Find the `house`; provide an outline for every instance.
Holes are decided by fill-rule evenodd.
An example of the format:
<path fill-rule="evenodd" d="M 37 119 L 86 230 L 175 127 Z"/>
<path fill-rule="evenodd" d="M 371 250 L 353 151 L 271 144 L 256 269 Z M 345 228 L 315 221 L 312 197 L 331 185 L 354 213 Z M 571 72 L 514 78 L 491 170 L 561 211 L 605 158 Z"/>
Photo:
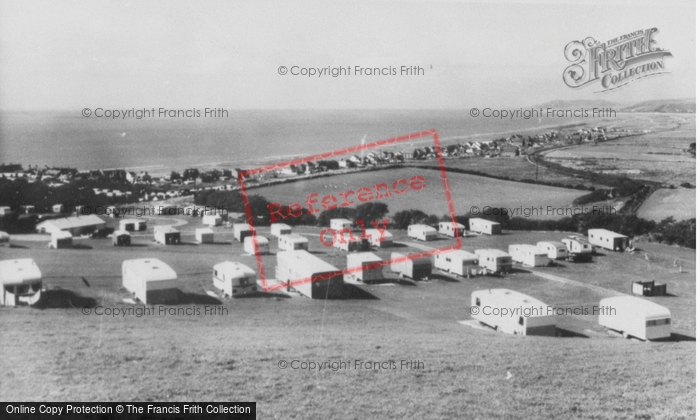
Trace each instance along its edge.
<path fill-rule="evenodd" d="M 413 225 L 408 225 L 408 236 L 412 238 L 427 241 L 433 240 L 437 239 L 437 233 L 436 229 L 430 226 L 421 224 L 417 224 Z"/>
<path fill-rule="evenodd" d="M 398 273 L 401 278 L 409 278 L 415 280 L 428 279 L 432 271 L 432 262 L 430 257 L 424 257 L 416 258 L 395 252 L 391 254 L 390 270 L 395 273 Z"/>
<path fill-rule="evenodd" d="M 278 237 L 282 235 L 292 234 L 292 229 L 289 225 L 281 223 L 274 223 L 270 225 L 271 235 Z"/>
<path fill-rule="evenodd" d="M 124 230 L 129 232 L 136 231 L 146 231 L 146 221 L 137 219 L 124 219 L 119 222 L 119 229 Z"/>
<path fill-rule="evenodd" d="M 527 244 L 511 244 L 509 247 L 509 254 L 512 258 L 513 261 L 518 262 L 526 266 L 535 267 L 546 266 L 549 264 L 550 260 L 546 252 L 539 250 L 538 246 Z"/>
<path fill-rule="evenodd" d="M 337 219 L 331 219 L 330 222 L 330 228 L 338 232 L 344 229 L 347 229 L 352 230 L 353 222 L 347 219 L 339 218 Z"/>
<path fill-rule="evenodd" d="M 556 322 L 556 315 L 542 309 L 550 306 L 525 294 L 506 289 L 475 290 L 471 296 L 471 307 L 478 309 L 470 311 L 472 318 L 503 333 L 521 335 L 553 336 L 557 335 Z M 522 308 L 524 311 L 496 311 L 497 308 Z M 529 316 L 524 313 L 527 308 L 541 308 L 531 312 Z"/>
<path fill-rule="evenodd" d="M 88 215 L 85 216 L 62 218 L 46 220 L 36 225 L 36 229 L 38 233 L 47 233 L 52 234 L 61 231 L 69 232 L 71 235 L 76 236 L 90 234 L 105 227 L 105 223 L 102 219 L 95 215 Z"/>
<path fill-rule="evenodd" d="M 210 243 L 214 243 L 214 233 L 212 229 L 208 228 L 197 228 L 195 231 L 195 241 L 201 244 Z"/>
<path fill-rule="evenodd" d="M 567 258 L 567 246 L 561 243 L 554 241 L 541 241 L 537 243 L 537 248 L 542 252 L 546 253 L 548 257 L 552 260 L 559 260 Z"/>
<path fill-rule="evenodd" d="M 505 157 L 516 157 L 520 155 L 520 150 L 517 146 L 511 145 L 505 145 L 500 147 L 500 156 Z"/>
<path fill-rule="evenodd" d="M 41 299 L 42 283 L 42 274 L 33 259 L 27 258 L 25 259 L 5 260 L 0 262 L 0 304 L 4 306 L 30 306 L 35 304 Z"/>
<path fill-rule="evenodd" d="M 347 269 L 343 279 L 347 282 L 365 282 L 382 280 L 384 278 L 383 273 L 383 268 L 382 259 L 373 253 L 367 252 L 361 252 L 363 253 L 349 254 L 347 256 Z"/>
<path fill-rule="evenodd" d="M 116 230 L 112 236 L 113 246 L 131 246 L 131 236 L 128 231 L 122 230 Z"/>
<path fill-rule="evenodd" d="M 235 239 L 240 242 L 243 242 L 245 237 L 252 236 L 253 234 L 253 228 L 249 224 L 245 223 L 238 223 L 233 225 L 233 230 Z"/>
<path fill-rule="evenodd" d="M 278 237 L 278 249 L 285 251 L 304 250 L 308 250 L 308 239 L 305 237 L 298 234 L 291 234 L 287 235 L 282 235 Z"/>
<path fill-rule="evenodd" d="M 464 235 L 465 230 L 465 226 L 459 223 L 455 223 L 451 222 L 440 222 L 438 228 L 438 232 L 449 237 L 460 237 Z"/>
<path fill-rule="evenodd" d="M 561 241 L 566 247 L 568 254 L 566 259 L 574 262 L 583 261 L 590 261 L 592 258 L 593 249 L 591 245 L 583 238 L 576 236 L 572 236 L 562 239 Z"/>
<path fill-rule="evenodd" d="M 479 265 L 487 270 L 487 272 L 494 273 L 509 273 L 512 269 L 512 257 L 503 251 L 496 249 L 478 249 L 474 252 L 479 258 Z"/>
<path fill-rule="evenodd" d="M 478 274 L 480 270 L 479 263 L 479 256 L 463 250 L 453 250 L 451 251 L 442 252 L 434 255 L 434 268 L 465 277 Z"/>
<path fill-rule="evenodd" d="M 35 213 L 35 206 L 31 205 L 21 205 L 19 208 L 19 212 L 22 214 L 31 214 Z"/>
<path fill-rule="evenodd" d="M 627 338 L 631 336 L 643 340 L 654 340 L 667 338 L 671 337 L 671 312 L 666 308 L 653 302 L 640 298 L 625 295 L 601 299 L 600 303 L 599 324 L 605 328 L 621 333 L 623 337 Z"/>
<path fill-rule="evenodd" d="M 203 224 L 212 227 L 219 226 L 222 224 L 223 220 L 221 216 L 214 214 L 205 214 L 202 219 Z"/>
<path fill-rule="evenodd" d="M 266 237 L 262 236 L 255 235 L 244 238 L 244 252 L 252 255 L 261 254 L 265 254 L 269 253 L 269 241 Z M 257 253 L 256 250 L 256 245 L 257 247 Z"/>
<path fill-rule="evenodd" d="M 500 223 L 480 218 L 469 218 L 470 231 L 491 235 L 496 235 L 501 234 L 501 227 Z"/>
<path fill-rule="evenodd" d="M 65 206 L 61 204 L 56 204 L 52 206 L 52 212 L 55 213 L 61 213 L 65 212 Z"/>
<path fill-rule="evenodd" d="M 645 296 L 663 296 L 667 294 L 666 289 L 666 284 L 655 284 L 654 280 L 649 281 L 638 281 L 632 283 L 632 294 L 635 294 Z"/>
<path fill-rule="evenodd" d="M 0 246 L 5 246 L 9 247 L 10 245 L 10 235 L 6 232 L 0 231 Z"/>
<path fill-rule="evenodd" d="M 389 232 L 387 230 L 381 231 L 378 229 L 366 229 L 365 234 L 369 241 L 371 247 L 384 248 L 393 246 L 393 235 Z"/>
<path fill-rule="evenodd" d="M 362 237 L 356 237 L 351 233 L 353 232 L 345 231 L 343 232 L 339 232 L 339 234 L 334 236 L 335 239 L 333 245 L 334 247 L 344 251 L 352 252 L 357 251 L 368 251 L 370 247 L 369 239 Z"/>
<path fill-rule="evenodd" d="M 592 245 L 602 247 L 602 248 L 614 251 L 623 252 L 629 245 L 629 237 L 604 229 L 588 229 L 588 242 Z"/>
<path fill-rule="evenodd" d="M 321 299 L 342 297 L 344 289 L 343 272 L 330 264 L 304 250 L 277 252 L 276 279 L 286 284 L 288 288 L 293 288 L 304 295 L 313 299 Z"/>
<path fill-rule="evenodd" d="M 125 260 L 122 265 L 123 287 L 128 291 L 132 293 L 145 305 L 158 304 L 173 304 L 178 302 L 180 292 L 176 272 L 169 266 L 161 260 L 150 258 L 141 259 Z"/>
<path fill-rule="evenodd" d="M 70 232 L 64 231 L 59 231 L 51 233 L 51 240 L 48 248 L 58 249 L 67 248 L 72 248 L 73 244 L 72 243 L 72 239 L 73 237 Z"/>
<path fill-rule="evenodd" d="M 257 291 L 256 276 L 256 272 L 249 267 L 240 263 L 227 261 L 214 265 L 213 270 L 213 286 L 222 291 L 222 295 L 231 297 L 235 295 L 239 295 Z"/>
<path fill-rule="evenodd" d="M 154 238 L 156 242 L 165 245 L 174 245 L 180 243 L 180 232 L 171 226 L 159 225 L 161 226 L 155 226 L 153 230 L 154 232 Z"/>

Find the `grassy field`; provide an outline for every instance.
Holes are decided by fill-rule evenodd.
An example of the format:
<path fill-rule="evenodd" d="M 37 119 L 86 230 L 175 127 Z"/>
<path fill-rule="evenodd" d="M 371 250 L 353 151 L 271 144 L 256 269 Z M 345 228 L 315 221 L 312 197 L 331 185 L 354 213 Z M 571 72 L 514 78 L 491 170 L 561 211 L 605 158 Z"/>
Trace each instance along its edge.
<path fill-rule="evenodd" d="M 113 248 L 108 240 L 80 240 L 83 249 L 47 250 L 41 242 L 15 241 L 16 247 L 0 249 L 2 259 L 32 257 L 41 268 L 47 289 L 44 308 L 0 308 L 3 344 L 0 348 L 0 368 L 6 375 L 0 383 L 0 395 L 6 400 L 36 400 L 257 401 L 261 418 L 421 419 L 428 418 L 584 418 L 588 419 L 695 418 L 695 251 L 655 244 L 635 244 L 644 250 L 636 255 L 606 253 L 585 264 L 565 263 L 536 270 L 577 281 L 564 284 L 544 279 L 521 269 L 504 277 L 484 277 L 456 280 L 435 271 L 430 281 L 409 285 L 347 285 L 349 299 L 324 301 L 280 295 L 241 299 L 210 298 L 212 265 L 225 260 L 239 261 L 256 268 L 253 257 L 242 255 L 242 244 L 233 243 L 231 231 L 219 227 L 215 245 L 157 246 L 146 236 L 136 236 L 133 248 Z M 527 293 L 552 305 L 591 305 L 616 292 L 628 293 L 631 280 L 652 279 L 667 283 L 670 296 L 650 298 L 672 309 L 673 340 L 649 344 L 608 335 L 592 316 L 561 317 L 557 324 L 568 333 L 564 338 L 519 337 L 465 327 L 456 321 L 469 319 L 469 295 L 476 289 L 504 287 Z M 162 315 L 113 317 L 81 314 L 81 307 L 131 308 L 120 300 L 128 295 L 121 287 L 120 267 L 124 258 L 160 258 L 178 271 L 184 302 L 166 309 L 199 309 L 199 315 Z M 560 239 L 566 235 L 549 232 L 505 232 L 502 236 L 465 238 L 464 249 L 495 247 L 506 249 L 508 244 Z M 317 228 L 300 228 L 295 231 L 309 236 L 311 252 L 343 269 L 346 254 L 319 244 Z M 408 243 L 377 252 L 384 259 L 392 252 L 417 252 L 420 248 L 450 245 L 450 239 L 414 244 L 401 232 L 393 232 L 395 240 Z M 279 369 L 279 361 L 348 362 L 347 368 L 332 370 Z M 419 369 L 356 369 L 355 362 L 422 361 Z M 275 255 L 263 257 L 268 276 L 274 273 Z M 226 315 L 206 315 L 206 308 L 227 309 Z M 198 226 L 198 219 L 182 227 L 186 232 Z M 681 260 L 683 273 L 674 268 L 673 259 Z M 79 277 L 85 277 L 92 287 L 87 287 Z"/>
<path fill-rule="evenodd" d="M 351 189 L 355 191 L 364 186 L 371 188 L 377 183 L 387 183 L 390 187 L 396 179 L 409 179 L 416 174 L 426 178 L 426 188 L 419 191 L 410 190 L 404 194 L 382 199 L 389 207 L 390 214 L 402 209 L 415 209 L 440 216 L 449 213 L 440 171 L 416 168 L 400 168 L 388 170 L 354 173 L 253 189 L 249 193 L 262 195 L 270 201 L 286 204 L 296 202 L 305 206 L 304 201 L 310 193 L 319 193 L 318 202 L 327 194 L 334 194 L 341 200 L 339 193 Z M 472 206 L 480 207 L 489 206 L 508 208 L 550 206 L 558 208 L 569 208 L 573 200 L 587 192 L 568 189 L 518 183 L 464 174 L 448 173 L 447 176 L 456 212 L 459 216 L 467 213 Z M 356 196 L 352 196 L 357 205 Z M 319 202 L 315 208 L 321 208 Z M 548 218 L 546 214 L 540 218 Z M 549 217 L 557 218 L 556 214 Z"/>
<path fill-rule="evenodd" d="M 673 185 L 679 185 L 684 182 L 695 184 L 696 162 L 694 158 L 682 151 L 695 141 L 695 115 L 653 114 L 644 114 L 637 117 L 636 130 L 640 127 L 665 131 L 657 132 L 605 142 L 555 150 L 545 153 L 547 158 L 557 163 L 577 169 L 583 169 L 597 172 L 624 175 L 633 179 L 646 179 Z M 629 122 L 620 128 L 634 128 L 635 124 Z"/>
<path fill-rule="evenodd" d="M 677 189 L 661 189 L 654 192 L 643 204 L 637 212 L 638 216 L 649 220 L 660 221 L 671 216 L 678 221 L 696 217 L 696 189 L 689 189 L 679 188 Z"/>

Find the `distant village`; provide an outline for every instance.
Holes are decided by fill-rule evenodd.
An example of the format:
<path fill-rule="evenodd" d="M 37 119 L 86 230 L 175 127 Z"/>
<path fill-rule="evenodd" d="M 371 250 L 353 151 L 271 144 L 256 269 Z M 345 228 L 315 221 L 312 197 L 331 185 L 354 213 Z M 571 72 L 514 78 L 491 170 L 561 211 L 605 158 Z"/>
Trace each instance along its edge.
<path fill-rule="evenodd" d="M 40 182 L 52 189 L 69 185 L 81 184 L 80 190 L 91 187 L 95 198 L 101 198 L 100 203 L 117 204 L 158 201 L 193 195 L 206 190 L 240 190 L 237 180 L 240 169 L 221 169 L 201 170 L 190 168 L 181 173 L 173 170 L 170 175 L 154 176 L 145 171 L 137 172 L 119 169 L 80 170 L 73 168 L 66 168 L 29 166 L 26 170 L 21 164 L 2 164 L 0 168 L 0 180 L 24 180 L 28 183 Z M 532 151 L 550 146 L 601 142 L 637 133 L 630 130 L 620 130 L 595 127 L 566 132 L 554 130 L 541 134 L 528 136 L 517 134 L 489 141 L 470 141 L 442 146 L 442 154 L 446 159 L 479 157 L 486 158 L 523 156 Z M 362 156 L 356 155 L 335 160 L 311 161 L 303 164 L 286 166 L 275 171 L 255 175 L 248 180 L 253 184 L 264 185 L 286 181 L 289 177 L 308 176 L 336 171 L 359 170 L 387 164 L 400 164 L 437 158 L 437 146 L 424 146 L 402 151 L 374 150 Z M 62 213 L 67 211 L 63 203 L 44 204 L 43 209 L 36 208 L 37 203 L 24 202 L 12 209 L 5 203 L 0 203 L 0 214 L 15 212 L 26 214 L 35 212 Z M 93 206 L 98 204 L 86 202 L 81 205 Z"/>

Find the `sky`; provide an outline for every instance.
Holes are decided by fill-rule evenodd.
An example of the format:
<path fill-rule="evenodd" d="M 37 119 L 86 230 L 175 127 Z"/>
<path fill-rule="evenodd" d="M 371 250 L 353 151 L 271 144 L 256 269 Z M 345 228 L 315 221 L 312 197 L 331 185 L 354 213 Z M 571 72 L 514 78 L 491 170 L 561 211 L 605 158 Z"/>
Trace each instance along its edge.
<path fill-rule="evenodd" d="M 195 1 L 0 1 L 0 110 L 79 110 L 85 107 L 132 108 L 323 109 L 467 109 L 473 107 L 528 107 L 551 100 L 598 99 L 615 102 L 633 102 L 661 98 L 695 98 L 696 1 L 493 1 L 487 2 L 451 1 Z M 569 63 L 563 55 L 566 43 L 590 37 L 603 42 L 629 32 L 657 27 L 656 44 L 674 54 L 665 60 L 670 74 L 640 80 L 623 89 L 599 94 L 592 88 L 571 89 L 564 84 L 561 76 Z M 379 76 L 309 77 L 278 74 L 278 67 L 384 67 L 419 66 L 425 70 L 423 76 Z"/>

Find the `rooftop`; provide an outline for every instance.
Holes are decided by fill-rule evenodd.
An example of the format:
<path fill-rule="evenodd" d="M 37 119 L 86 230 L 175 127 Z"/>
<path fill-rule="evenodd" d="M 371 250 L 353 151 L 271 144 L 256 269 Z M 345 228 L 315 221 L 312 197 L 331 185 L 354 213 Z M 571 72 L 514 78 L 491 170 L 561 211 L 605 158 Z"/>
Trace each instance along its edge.
<path fill-rule="evenodd" d="M 102 219 L 95 215 L 86 215 L 88 216 L 73 217 L 54 219 L 47 220 L 42 222 L 37 225 L 37 227 L 41 226 L 52 225 L 61 230 L 83 227 L 93 226 L 106 223 Z"/>

